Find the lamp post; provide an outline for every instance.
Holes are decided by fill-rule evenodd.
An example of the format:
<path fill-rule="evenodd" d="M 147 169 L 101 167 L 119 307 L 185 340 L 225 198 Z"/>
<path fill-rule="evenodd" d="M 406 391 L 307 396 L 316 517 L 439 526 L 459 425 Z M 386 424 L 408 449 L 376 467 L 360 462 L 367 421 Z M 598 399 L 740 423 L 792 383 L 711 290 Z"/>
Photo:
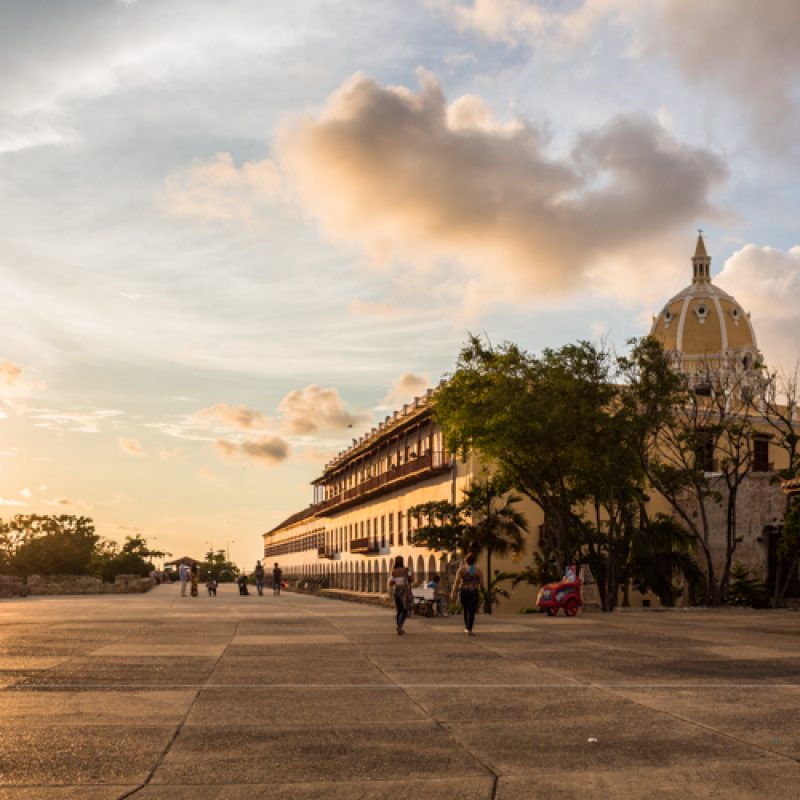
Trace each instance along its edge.
<path fill-rule="evenodd" d="M 235 540 L 230 540 L 226 542 L 226 561 L 230 562 L 230 544 L 236 543 L 235 542 Z"/>

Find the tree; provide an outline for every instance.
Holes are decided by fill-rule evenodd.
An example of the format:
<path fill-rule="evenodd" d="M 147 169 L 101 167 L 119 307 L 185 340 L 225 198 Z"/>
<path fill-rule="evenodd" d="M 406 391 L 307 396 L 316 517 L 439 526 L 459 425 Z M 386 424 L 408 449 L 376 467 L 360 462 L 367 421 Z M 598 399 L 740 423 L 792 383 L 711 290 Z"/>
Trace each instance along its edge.
<path fill-rule="evenodd" d="M 787 466 L 778 472 L 778 479 L 789 480 L 800 477 L 800 422 L 797 417 L 800 400 L 800 361 L 791 374 L 764 372 L 760 389 L 756 395 L 755 406 L 761 420 L 771 428 L 774 435 L 773 444 L 786 452 Z M 793 500 L 787 495 L 783 524 L 779 536 L 777 549 L 778 553 L 774 585 L 772 591 L 771 605 L 776 608 L 784 606 L 785 596 L 797 566 L 800 543 L 795 528 L 794 517 L 790 515 Z"/>
<path fill-rule="evenodd" d="M 163 551 L 152 549 L 148 546 L 146 540 L 139 534 L 132 537 L 128 536 L 120 549 L 115 542 L 101 542 L 95 556 L 95 569 L 104 580 L 111 581 L 118 575 L 125 574 L 133 574 L 147 577 L 154 568 L 153 559 L 159 559 L 169 554 Z"/>
<path fill-rule="evenodd" d="M 413 544 L 425 546 L 432 550 L 448 553 L 451 557 L 460 552 L 478 555 L 485 551 L 487 562 L 484 593 L 486 613 L 491 614 L 493 602 L 496 595 L 491 592 L 492 555 L 504 555 L 510 552 L 520 553 L 524 546 L 524 534 L 527 530 L 527 521 L 514 507 L 521 498 L 509 492 L 509 483 L 499 476 L 491 476 L 483 482 L 474 484 L 464 491 L 462 501 L 457 504 L 440 501 L 418 505 L 411 510 L 420 525 L 411 535 Z"/>
<path fill-rule="evenodd" d="M 205 560 L 198 566 L 199 580 L 204 581 L 212 579 L 218 582 L 231 582 L 235 580 L 240 572 L 239 568 L 232 562 L 227 560 L 226 553 L 224 549 L 214 551 L 210 550 L 206 553 Z"/>
<path fill-rule="evenodd" d="M 4 568 L 13 574 L 23 577 L 33 574 L 49 575 L 62 574 L 82 575 L 91 573 L 93 553 L 100 538 L 95 532 L 94 522 L 88 517 L 66 515 L 52 516 L 44 515 L 17 515 L 8 522 L 0 525 L 0 545 L 3 549 Z"/>
<path fill-rule="evenodd" d="M 630 547 L 628 571 L 635 588 L 643 594 L 651 591 L 656 594 L 663 606 L 673 607 L 681 590 L 675 585 L 675 578 L 681 578 L 693 587 L 702 579 L 702 575 L 692 555 L 693 539 L 671 516 L 659 514 L 635 532 Z"/>
<path fill-rule="evenodd" d="M 501 479 L 541 508 L 545 518 L 545 536 L 562 570 L 578 553 L 584 530 L 579 510 L 587 498 L 585 485 L 579 478 L 593 454 L 592 434 L 596 427 L 596 414 L 608 404 L 614 393 L 607 379 L 607 358 L 585 341 L 556 350 L 545 350 L 539 359 L 508 343 L 495 348 L 472 335 L 460 354 L 455 372 L 437 393 L 434 413 L 451 450 L 475 450 L 495 466 Z"/>
<path fill-rule="evenodd" d="M 520 554 L 524 548 L 524 535 L 528 529 L 527 520 L 514 508 L 519 502 L 521 498 L 509 492 L 510 487 L 507 481 L 499 476 L 494 476 L 482 484 L 475 484 L 466 490 L 462 506 L 465 512 L 471 516 L 472 524 L 467 528 L 466 551 L 477 554 L 486 551 L 486 576 L 487 586 L 485 600 L 485 612 L 491 615 L 494 598 L 492 590 L 492 558 L 495 554 L 502 556 L 509 553 Z"/>
<path fill-rule="evenodd" d="M 716 572 L 711 545 L 711 526 L 709 516 L 709 503 L 720 503 L 721 496 L 712 483 L 711 475 L 719 466 L 716 459 L 731 428 L 727 412 L 721 417 L 725 407 L 713 401 L 713 393 L 721 390 L 712 375 L 692 388 L 686 376 L 675 371 L 660 343 L 652 337 L 646 337 L 635 344 L 631 356 L 623 360 L 626 383 L 625 401 L 633 410 L 631 420 L 638 420 L 639 459 L 649 484 L 663 496 L 703 557 L 706 580 L 706 604 L 717 605 L 722 600 L 721 582 Z M 735 547 L 735 527 L 731 543 Z M 732 464 L 730 468 L 738 470 L 739 466 Z"/>

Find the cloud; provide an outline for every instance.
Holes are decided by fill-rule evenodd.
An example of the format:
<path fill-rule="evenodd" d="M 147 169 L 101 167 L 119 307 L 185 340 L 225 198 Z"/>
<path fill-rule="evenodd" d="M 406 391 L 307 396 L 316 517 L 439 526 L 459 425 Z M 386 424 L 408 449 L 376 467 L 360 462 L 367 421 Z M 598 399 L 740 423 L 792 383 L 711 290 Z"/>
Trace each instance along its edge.
<path fill-rule="evenodd" d="M 799 101 L 800 71 L 800 5 L 794 0 L 772 0 L 762 3 L 745 0 L 663 0 L 659 17 L 654 22 L 652 33 L 655 48 L 668 53 L 689 82 L 720 90 L 735 100 L 738 108 L 746 110 L 751 127 L 760 142 L 769 147 L 800 144 Z"/>
<path fill-rule="evenodd" d="M 24 507 L 28 505 L 28 503 L 22 501 L 4 498 L 0 496 L 0 505 L 3 505 L 17 507 Z"/>
<path fill-rule="evenodd" d="M 32 494 L 29 488 L 25 487 L 20 492 L 21 496 L 29 498 L 33 495 Z"/>
<path fill-rule="evenodd" d="M 420 375 L 410 372 L 405 372 L 399 377 L 391 387 L 382 401 L 381 405 L 395 408 L 401 406 L 417 396 L 423 395 L 430 386 L 430 379 L 428 374 Z"/>
<path fill-rule="evenodd" d="M 369 416 L 362 413 L 354 413 L 347 410 L 336 388 L 325 388 L 315 385 L 310 385 L 301 390 L 295 390 L 287 394 L 280 403 L 278 407 L 284 417 L 284 422 L 290 434 L 305 435 L 324 429 L 331 430 L 342 430 L 367 420 Z"/>
<path fill-rule="evenodd" d="M 22 377 L 22 371 L 19 366 L 12 362 L 4 361 L 0 361 L 0 381 L 9 387 L 20 381 Z"/>
<path fill-rule="evenodd" d="M 601 21 L 612 15 L 627 15 L 632 4 L 627 0 L 586 0 L 578 4 L 554 4 L 554 9 L 542 3 L 529 0 L 474 0 L 467 2 L 460 0 L 424 0 L 427 6 L 447 17 L 460 30 L 474 31 L 491 40 L 513 46 L 528 44 L 553 48 L 573 47 L 585 43 Z"/>
<path fill-rule="evenodd" d="M 60 496 L 49 500 L 45 500 L 45 503 L 52 506 L 72 506 L 76 504 L 69 498 L 65 496 Z"/>
<path fill-rule="evenodd" d="M 286 441 L 278 437 L 268 437 L 247 441 L 239 442 L 224 440 L 218 440 L 214 445 L 224 458 L 231 460 L 239 460 L 254 461 L 261 464 L 270 465 L 276 464 L 286 460 L 289 454 L 289 447 Z"/>
<path fill-rule="evenodd" d="M 198 475 L 201 479 L 205 480 L 212 481 L 216 479 L 213 473 L 210 468 L 204 466 L 198 471 Z"/>
<path fill-rule="evenodd" d="M 459 30 L 473 31 L 488 39 L 514 47 L 529 46 L 539 50 L 571 52 L 601 38 L 600 29 L 606 23 L 617 23 L 630 41 L 628 52 L 638 55 L 667 55 L 692 87 L 705 86 L 734 101 L 738 111 L 745 110 L 752 132 L 766 148 L 799 144 L 800 138 L 798 79 L 800 72 L 800 7 L 795 0 L 771 0 L 762 4 L 748 0 L 661 0 L 647 4 L 620 0 L 585 0 L 576 4 L 552 4 L 522 0 L 426 0 L 427 5 L 447 17 Z"/>
<path fill-rule="evenodd" d="M 237 167 L 230 153 L 218 153 L 206 162 L 197 161 L 190 166 L 168 176 L 165 181 L 164 200 L 167 210 L 176 215 L 211 220 L 239 220 L 250 221 L 257 206 L 280 199 L 282 191 L 282 179 L 277 165 L 269 160 L 244 163 L 241 167 Z"/>
<path fill-rule="evenodd" d="M 184 455 L 185 451 L 183 448 L 174 448 L 170 450 L 163 450 L 159 451 L 158 456 L 159 460 L 164 461 L 168 461 L 181 458 Z"/>
<path fill-rule="evenodd" d="M 112 421 L 123 414 L 122 410 L 108 409 L 86 409 L 80 407 L 64 410 L 35 408 L 30 411 L 29 415 L 36 427 L 53 430 L 86 433 L 98 433 L 101 429 L 101 423 Z"/>
<path fill-rule="evenodd" d="M 118 442 L 121 451 L 129 455 L 140 457 L 144 455 L 140 442 L 136 439 L 132 438 L 119 437 Z"/>
<path fill-rule="evenodd" d="M 356 298 L 349 303 L 348 310 L 352 316 L 362 318 L 376 318 L 384 320 L 397 319 L 408 313 L 396 305 L 388 301 L 365 301 Z"/>
<path fill-rule="evenodd" d="M 726 262 L 722 271 L 715 280 L 721 288 L 733 295 L 751 316 L 756 335 L 758 345 L 770 367 L 792 368 L 800 356 L 800 308 L 796 302 L 800 294 L 800 246 L 793 247 L 786 252 L 776 249 L 748 244 L 730 257 Z"/>
<path fill-rule="evenodd" d="M 245 430 L 264 428 L 268 422 L 261 412 L 241 406 L 231 406 L 225 403 L 219 403 L 194 413 L 199 418 L 216 420 L 234 428 Z"/>
<path fill-rule="evenodd" d="M 45 388 L 45 384 L 38 380 L 31 380 L 23 376 L 23 370 L 16 363 L 0 359 L 0 395 L 9 407 L 13 408 L 20 413 L 24 407 L 18 403 L 13 402 L 17 399 L 24 399 Z"/>
<path fill-rule="evenodd" d="M 611 257 L 640 242 L 655 241 L 672 231 L 716 215 L 708 196 L 726 172 L 720 160 L 709 152 L 682 144 L 652 121 L 642 116 L 619 116 L 600 129 L 579 134 L 571 155 L 558 159 L 547 156 L 541 135 L 525 121 L 497 124 L 482 99 L 464 96 L 448 106 L 440 85 L 432 75 L 422 72 L 420 92 L 381 86 L 363 75 L 356 75 L 335 92 L 320 115 L 308 115 L 280 137 L 281 162 L 310 211 L 319 218 L 329 235 L 357 244 L 377 258 L 402 258 L 420 264 L 457 260 L 504 289 L 511 298 L 522 287 L 528 292 L 568 293 L 597 260 Z"/>

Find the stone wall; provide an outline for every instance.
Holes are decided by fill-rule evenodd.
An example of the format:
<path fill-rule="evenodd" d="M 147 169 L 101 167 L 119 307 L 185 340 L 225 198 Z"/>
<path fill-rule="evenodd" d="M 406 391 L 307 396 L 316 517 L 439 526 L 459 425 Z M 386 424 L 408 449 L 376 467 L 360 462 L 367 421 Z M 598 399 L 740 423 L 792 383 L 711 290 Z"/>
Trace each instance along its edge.
<path fill-rule="evenodd" d="M 768 539 L 764 532 L 767 527 L 779 525 L 783 517 L 786 500 L 780 486 L 772 483 L 772 474 L 750 473 L 739 488 L 737 499 L 737 536 L 739 540 L 732 561 L 745 566 L 750 572 L 751 576 L 763 581 L 767 578 L 767 561 Z M 726 539 L 726 512 L 727 490 L 723 478 L 712 479 L 711 487 L 722 495 L 720 504 L 707 500 L 706 505 L 710 527 L 710 543 L 717 575 L 721 575 L 725 559 Z M 695 554 L 702 568 L 704 561 L 700 552 Z M 689 511 L 693 504 L 688 500 L 684 506 Z"/>
<path fill-rule="evenodd" d="M 117 575 L 114 583 L 105 583 L 101 579 L 91 576 L 77 576 L 73 575 L 53 576 L 44 576 L 32 575 L 27 578 L 26 585 L 29 595 L 77 595 L 100 594 L 141 593 L 151 589 L 156 583 L 149 577 L 143 578 L 137 575 Z"/>
<path fill-rule="evenodd" d="M 25 584 L 22 578 L 10 576 L 0 575 L 0 598 L 6 598 L 18 596 L 26 596 L 29 592 L 28 588 Z"/>

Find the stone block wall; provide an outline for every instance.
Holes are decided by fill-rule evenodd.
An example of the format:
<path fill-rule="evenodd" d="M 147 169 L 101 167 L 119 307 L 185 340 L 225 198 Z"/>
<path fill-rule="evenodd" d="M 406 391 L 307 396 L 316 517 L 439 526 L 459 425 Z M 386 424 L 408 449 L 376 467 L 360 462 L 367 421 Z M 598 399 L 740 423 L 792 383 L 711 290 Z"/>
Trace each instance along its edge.
<path fill-rule="evenodd" d="M 150 577 L 143 578 L 137 575 L 117 575 L 114 583 L 104 583 L 101 579 L 91 576 L 77 576 L 73 575 L 53 576 L 44 576 L 32 575 L 27 578 L 27 588 L 29 594 L 38 596 L 45 595 L 74 595 L 140 593 L 150 590 L 155 584 Z"/>
<path fill-rule="evenodd" d="M 25 596 L 30 592 L 22 578 L 10 576 L 0 575 L 0 598 L 7 598 L 19 596 Z"/>

